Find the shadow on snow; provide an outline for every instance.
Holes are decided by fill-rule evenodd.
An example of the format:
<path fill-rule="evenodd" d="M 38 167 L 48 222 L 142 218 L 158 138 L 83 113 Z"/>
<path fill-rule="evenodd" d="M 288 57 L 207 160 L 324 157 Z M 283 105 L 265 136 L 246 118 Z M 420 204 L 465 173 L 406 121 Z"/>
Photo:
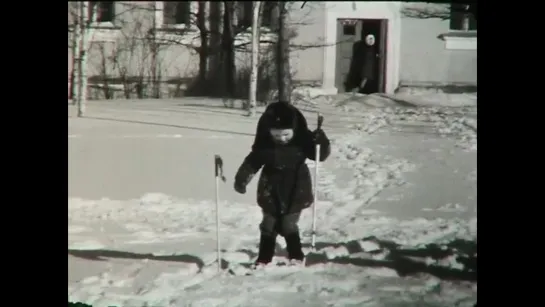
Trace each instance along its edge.
<path fill-rule="evenodd" d="M 68 255 L 88 260 L 97 261 L 107 261 L 107 258 L 129 259 L 140 260 L 149 259 L 147 260 L 163 261 L 174 262 L 193 263 L 197 265 L 200 270 L 204 265 L 203 260 L 198 257 L 189 254 L 175 255 L 158 255 L 120 251 L 102 249 L 94 250 L 84 250 L 68 249 Z"/>
<path fill-rule="evenodd" d="M 378 251 L 368 252 L 363 251 L 358 239 L 342 243 L 329 243 L 317 242 L 316 247 L 317 253 L 309 253 L 306 260 L 306 266 L 321 263 L 351 264 L 362 267 L 385 267 L 395 270 L 399 276 L 407 276 L 422 273 L 426 273 L 444 280 L 460 280 L 477 282 L 477 246 L 476 242 L 467 240 L 457 239 L 446 244 L 430 244 L 416 248 L 409 248 L 403 247 L 391 241 L 380 240 L 375 237 L 363 238 L 364 241 L 370 241 L 376 243 L 379 247 Z M 325 253 L 319 253 L 320 249 L 329 248 L 335 248 L 344 247 L 350 255 L 358 253 L 362 253 L 364 257 L 356 257 L 344 256 L 331 259 L 327 259 Z M 459 269 L 436 265 L 430 265 L 426 263 L 426 259 L 440 260 L 445 259 L 452 256 L 458 263 L 464 264 L 464 269 Z M 382 254 L 387 251 L 387 256 L 380 260 L 370 258 L 375 254 Z M 306 247 L 310 247 L 307 243 Z"/>
<path fill-rule="evenodd" d="M 253 118 L 248 118 L 246 111 L 236 109 L 228 108 L 224 106 L 217 105 L 210 105 L 195 103 L 184 103 L 182 104 L 178 104 L 167 109 L 161 108 L 154 108 L 151 106 L 131 106 L 129 110 L 136 110 L 159 111 L 172 112 L 188 114 L 195 114 L 206 115 L 212 113 L 220 114 L 224 116 L 233 116 L 234 120 L 237 116 L 241 116 L 250 120 L 256 120 L 255 125 L 256 124 L 263 111 L 256 111 L 256 116 Z M 89 115 L 84 117 L 89 119 L 120 122 L 127 123 L 144 125 L 161 126 L 175 128 L 187 129 L 231 134 L 247 136 L 254 136 L 254 133 L 247 133 L 234 131 L 214 129 L 188 126 L 172 124 L 160 123 L 150 121 L 134 120 Z M 337 125 L 332 125 L 327 120 L 324 124 L 324 128 L 339 128 L 343 129 L 350 128 L 343 124 Z M 301 111 L 314 112 L 318 112 L 315 110 L 300 108 Z"/>
<path fill-rule="evenodd" d="M 254 136 L 254 133 L 247 133 L 234 131 L 214 129 L 197 127 L 179 125 L 171 124 L 157 123 L 145 121 L 132 120 L 101 117 L 90 116 L 86 116 L 86 118 L 95 120 L 110 121 L 127 123 L 136 124 L 146 125 L 159 126 L 177 128 L 195 130 L 220 133 L 225 133 L 237 135 L 250 136 Z"/>
<path fill-rule="evenodd" d="M 393 269 L 402 277 L 421 273 L 429 274 L 445 280 L 477 281 L 477 243 L 472 241 L 457 239 L 446 244 L 431 244 L 417 248 L 408 249 L 390 241 L 379 240 L 373 236 L 362 240 L 374 242 L 380 247 L 375 252 L 363 252 L 358 239 L 341 243 L 335 243 L 317 242 L 316 247 L 317 251 L 308 253 L 306 259 L 306 266 L 331 263 L 364 267 L 381 267 Z M 191 263 L 196 264 L 200 271 L 205 265 L 204 261 L 198 257 L 189 254 L 175 255 L 158 255 L 109 250 L 77 250 L 69 249 L 67 254 L 80 258 L 97 261 L 105 261 L 109 258 L 136 259 L 146 259 L 158 261 L 165 261 Z M 448 257 L 455 258 L 457 262 L 464 264 L 464 269 L 459 269 L 435 265 L 426 264 L 426 259 L 440 260 Z M 347 250 L 350 255 L 360 253 L 360 255 L 352 256 L 344 256 L 328 259 L 325 253 L 320 250 L 327 248 L 343 248 Z M 245 254 L 252 259 L 258 256 L 255 249 L 242 249 L 236 251 Z M 276 256 L 286 256 L 286 252 L 277 244 Z M 382 254 L 386 252 L 387 256 L 380 260 L 372 259 L 374 254 Z M 232 264 L 222 258 L 222 268 L 229 268 Z"/>

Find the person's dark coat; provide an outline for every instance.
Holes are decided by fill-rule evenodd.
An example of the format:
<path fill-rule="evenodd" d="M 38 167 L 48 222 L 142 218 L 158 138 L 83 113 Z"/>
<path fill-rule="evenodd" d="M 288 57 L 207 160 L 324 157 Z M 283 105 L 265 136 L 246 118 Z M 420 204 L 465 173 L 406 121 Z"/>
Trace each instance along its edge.
<path fill-rule="evenodd" d="M 363 39 L 354 43 L 352 49 L 352 56 L 348 74 L 345 84 L 345 90 L 350 91 L 355 88 L 359 87 L 364 78 L 368 80 L 373 80 L 375 77 L 375 72 L 377 63 L 376 54 L 376 44 L 372 46 L 368 46 Z"/>
<path fill-rule="evenodd" d="M 244 191 L 246 186 L 257 172 L 263 167 L 257 190 L 257 203 L 265 213 L 277 216 L 292 213 L 296 213 L 311 206 L 313 201 L 312 181 L 309 170 L 305 162 L 306 158 L 315 160 L 315 144 L 320 143 L 320 161 L 324 161 L 330 155 L 330 142 L 322 130 L 311 132 L 303 115 L 297 108 L 287 103 L 277 102 L 271 104 L 259 120 L 252 150 L 239 168 L 235 177 L 235 187 Z M 269 132 L 270 127 L 279 128 L 275 120 L 282 120 L 294 129 L 294 135 L 291 141 L 285 145 L 276 144 Z"/>

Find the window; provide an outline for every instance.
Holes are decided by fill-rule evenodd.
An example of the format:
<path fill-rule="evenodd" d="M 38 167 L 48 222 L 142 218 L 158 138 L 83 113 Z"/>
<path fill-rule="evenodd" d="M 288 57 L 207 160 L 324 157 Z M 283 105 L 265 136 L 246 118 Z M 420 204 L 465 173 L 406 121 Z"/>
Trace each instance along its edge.
<path fill-rule="evenodd" d="M 343 35 L 356 35 L 356 26 L 351 24 L 347 24 L 343 25 Z"/>
<path fill-rule="evenodd" d="M 473 13 L 469 11 L 469 5 L 465 4 L 458 4 L 452 3 L 450 10 L 450 30 L 459 31 L 477 31 L 477 21 Z"/>
<path fill-rule="evenodd" d="M 477 50 L 477 21 L 475 16 L 477 8 L 475 3 L 469 4 L 452 3 L 450 6 L 450 19 L 449 32 L 438 35 L 438 38 L 445 41 L 445 48 L 448 50 Z"/>
<path fill-rule="evenodd" d="M 113 2 L 91 2 L 90 0 L 89 5 L 90 15 L 91 17 L 94 11 L 96 14 L 96 19 L 95 19 L 97 23 L 108 22 L 112 22 L 114 21 L 115 11 L 115 3 Z"/>
<path fill-rule="evenodd" d="M 164 2 L 163 15 L 164 21 L 164 25 L 181 25 L 190 26 L 190 11 L 191 13 L 190 1 L 180 1 L 178 2 Z"/>
<path fill-rule="evenodd" d="M 272 2 L 262 2 L 263 7 L 261 19 L 262 26 L 267 27 L 274 30 L 276 27 L 278 20 L 278 11 L 276 8 L 276 4 L 278 4 L 274 1 L 270 1 Z"/>

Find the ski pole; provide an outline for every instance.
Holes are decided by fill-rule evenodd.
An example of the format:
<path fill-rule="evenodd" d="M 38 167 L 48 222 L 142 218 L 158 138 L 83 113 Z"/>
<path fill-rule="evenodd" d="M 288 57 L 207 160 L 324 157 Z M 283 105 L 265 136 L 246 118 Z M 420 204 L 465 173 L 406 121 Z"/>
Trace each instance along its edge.
<path fill-rule="evenodd" d="M 315 144 L 315 152 L 314 187 L 314 195 L 313 206 L 312 219 L 311 246 L 312 250 L 315 250 L 316 228 L 316 213 L 318 185 L 318 178 L 320 158 L 320 144 Z M 324 119 L 323 116 L 318 113 L 318 117 L 317 130 L 321 129 L 322 124 Z"/>
<path fill-rule="evenodd" d="M 226 180 L 223 174 L 223 160 L 219 155 L 215 155 L 214 159 L 215 169 L 215 185 L 216 207 L 216 225 L 217 247 L 217 252 L 218 272 L 220 272 L 222 268 L 221 267 L 221 254 L 220 231 L 220 218 L 219 195 L 219 188 L 220 178 L 224 183 Z"/>

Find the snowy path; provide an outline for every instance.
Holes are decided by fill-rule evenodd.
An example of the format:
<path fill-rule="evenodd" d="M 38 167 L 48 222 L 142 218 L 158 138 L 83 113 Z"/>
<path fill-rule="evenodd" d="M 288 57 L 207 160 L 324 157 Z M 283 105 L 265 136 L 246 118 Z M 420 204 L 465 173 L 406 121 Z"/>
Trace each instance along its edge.
<path fill-rule="evenodd" d="M 88 119 L 69 119 L 69 275 L 69 299 L 100 306 L 470 306 L 476 301 L 476 209 L 476 152 L 460 146 L 460 139 L 451 134 L 441 137 L 436 131 L 449 125 L 444 123 L 416 129 L 393 123 L 400 121 L 400 113 L 332 114 L 335 110 L 321 110 L 326 114 L 326 129 L 334 141 L 333 154 L 323 166 L 320 178 L 320 201 L 318 207 L 318 251 L 309 253 L 307 269 L 270 272 L 258 276 L 246 277 L 217 274 L 215 264 L 215 221 L 213 195 L 212 156 L 218 152 L 224 159 L 228 182 L 221 187 L 222 209 L 221 225 L 226 264 L 231 266 L 252 259 L 257 251 L 259 211 L 254 203 L 256 179 L 252 182 L 246 195 L 238 195 L 231 189 L 233 175 L 250 146 L 256 120 L 243 117 L 235 110 L 194 106 L 182 107 L 172 101 L 157 103 L 139 102 L 128 107 L 126 102 L 90 105 Z M 307 236 L 312 214 L 308 209 L 302 217 L 301 228 Z M 278 253 L 283 256 L 284 241 L 279 239 Z M 308 248 L 309 237 L 303 239 Z"/>

